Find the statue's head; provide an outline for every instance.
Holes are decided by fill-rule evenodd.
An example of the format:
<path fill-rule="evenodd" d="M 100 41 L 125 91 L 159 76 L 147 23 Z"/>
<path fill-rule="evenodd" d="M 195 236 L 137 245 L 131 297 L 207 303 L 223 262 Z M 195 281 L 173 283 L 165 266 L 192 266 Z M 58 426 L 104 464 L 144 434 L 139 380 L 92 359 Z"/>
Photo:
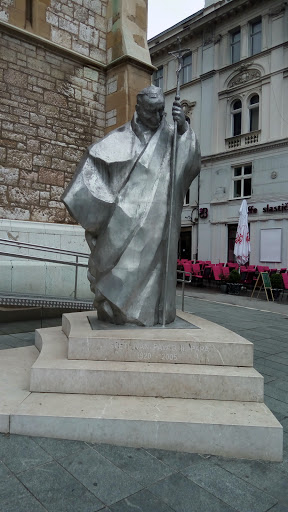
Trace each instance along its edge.
<path fill-rule="evenodd" d="M 162 120 L 164 112 L 165 101 L 163 93 L 161 89 L 153 85 L 144 89 L 138 93 L 137 98 L 136 113 L 137 111 L 138 118 L 143 125 L 152 130 L 156 130 L 159 126 Z"/>

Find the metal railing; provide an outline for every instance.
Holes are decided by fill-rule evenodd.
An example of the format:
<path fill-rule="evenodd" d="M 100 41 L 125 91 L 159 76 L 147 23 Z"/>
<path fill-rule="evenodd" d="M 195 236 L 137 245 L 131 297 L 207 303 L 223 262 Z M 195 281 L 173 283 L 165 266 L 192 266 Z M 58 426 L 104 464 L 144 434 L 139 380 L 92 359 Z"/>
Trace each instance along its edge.
<path fill-rule="evenodd" d="M 74 292 L 73 290 L 74 301 L 77 300 L 78 272 L 78 267 L 87 268 L 88 266 L 88 262 L 80 262 L 78 258 L 89 259 L 89 254 L 57 248 L 37 245 L 24 242 L 14 241 L 0 238 L 0 245 L 8 246 L 20 249 L 24 249 L 42 252 L 46 252 L 51 253 L 75 257 L 75 261 L 51 258 L 44 257 L 25 254 L 21 254 L 13 252 L 0 251 L 0 255 L 23 259 L 53 263 L 64 265 L 75 266 Z M 14 297 L 20 294 L 9 294 Z M 42 302 L 47 299 L 43 297 L 41 297 Z M 34 299 L 40 301 L 40 296 Z M 47 298 L 48 301 L 54 300 L 51 298 Z M 88 301 L 79 301 L 85 303 Z M 68 298 L 67 302 L 71 303 Z M 66 300 L 61 299 L 62 302 Z"/>
<path fill-rule="evenodd" d="M 184 300 L 185 284 L 191 284 L 192 280 L 192 274 L 186 271 L 186 272 L 181 270 L 177 270 L 177 281 L 178 283 L 182 283 L 181 292 L 181 308 L 184 313 Z M 182 278 L 180 279 L 178 278 L 178 274 L 182 274 Z M 185 278 L 189 277 L 188 278 L 188 279 Z"/>

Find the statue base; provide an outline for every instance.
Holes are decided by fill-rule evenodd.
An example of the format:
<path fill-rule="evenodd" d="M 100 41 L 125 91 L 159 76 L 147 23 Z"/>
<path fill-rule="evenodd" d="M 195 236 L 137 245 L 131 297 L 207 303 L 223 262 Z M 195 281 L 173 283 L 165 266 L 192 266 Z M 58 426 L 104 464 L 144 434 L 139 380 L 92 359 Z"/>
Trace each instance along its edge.
<path fill-rule="evenodd" d="M 218 325 L 189 314 L 178 312 L 178 318 L 189 324 L 188 328 L 168 328 L 102 329 L 92 330 L 88 317 L 91 313 L 84 312 L 63 315 L 62 327 L 36 330 L 36 346 L 41 354 L 32 366 L 30 376 L 30 393 L 16 406 L 11 407 L 8 426 L 11 433 L 79 440 L 147 448 L 155 448 L 242 458 L 278 461 L 282 460 L 283 428 L 263 402 L 263 378 L 253 367 L 253 345 L 242 337 Z"/>

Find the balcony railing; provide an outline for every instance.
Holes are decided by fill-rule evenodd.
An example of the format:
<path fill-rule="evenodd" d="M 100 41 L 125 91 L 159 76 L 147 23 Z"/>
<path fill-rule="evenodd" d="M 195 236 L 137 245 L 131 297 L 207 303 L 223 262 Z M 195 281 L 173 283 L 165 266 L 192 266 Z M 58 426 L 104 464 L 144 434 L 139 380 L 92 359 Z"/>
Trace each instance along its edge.
<path fill-rule="evenodd" d="M 243 134 L 225 139 L 225 141 L 226 149 L 233 150 L 241 147 L 254 145 L 260 142 L 260 135 L 261 131 L 259 130 Z"/>

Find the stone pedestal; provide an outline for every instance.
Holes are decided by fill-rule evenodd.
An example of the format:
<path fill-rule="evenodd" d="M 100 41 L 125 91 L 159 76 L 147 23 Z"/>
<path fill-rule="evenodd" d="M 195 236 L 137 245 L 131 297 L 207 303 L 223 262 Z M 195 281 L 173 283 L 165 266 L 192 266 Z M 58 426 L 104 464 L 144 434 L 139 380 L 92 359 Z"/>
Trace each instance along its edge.
<path fill-rule="evenodd" d="M 263 378 L 253 367 L 253 345 L 242 337 L 217 325 L 189 314 L 179 313 L 176 325 L 164 328 L 104 328 L 99 324 L 97 330 L 92 330 L 91 324 L 97 313 L 63 314 L 63 327 L 36 330 L 36 346 L 41 353 L 31 369 L 30 382 L 31 393 L 10 418 L 10 433 L 83 440 L 131 446 L 159 448 L 243 458 L 280 461 L 282 457 L 282 427 L 263 402 Z"/>

